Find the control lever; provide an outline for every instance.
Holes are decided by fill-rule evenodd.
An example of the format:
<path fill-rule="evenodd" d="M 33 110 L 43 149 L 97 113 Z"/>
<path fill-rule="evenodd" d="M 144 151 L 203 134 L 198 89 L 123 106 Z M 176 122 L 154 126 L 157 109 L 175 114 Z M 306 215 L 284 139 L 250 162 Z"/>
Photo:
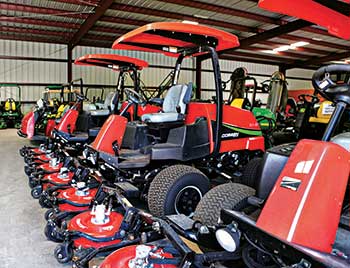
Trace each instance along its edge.
<path fill-rule="evenodd" d="M 114 152 L 115 156 L 119 156 L 119 147 L 118 142 L 116 139 L 112 144 L 112 148 Z"/>

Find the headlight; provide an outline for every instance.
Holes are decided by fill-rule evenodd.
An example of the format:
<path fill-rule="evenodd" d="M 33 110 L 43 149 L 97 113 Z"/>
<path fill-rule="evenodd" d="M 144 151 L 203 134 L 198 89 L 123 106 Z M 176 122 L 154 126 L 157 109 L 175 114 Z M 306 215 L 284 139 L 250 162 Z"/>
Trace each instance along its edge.
<path fill-rule="evenodd" d="M 219 229 L 218 229 L 215 234 L 218 242 L 222 248 L 229 252 L 234 252 L 239 248 L 240 238 L 240 233 L 237 229 L 230 225 L 225 228 Z"/>

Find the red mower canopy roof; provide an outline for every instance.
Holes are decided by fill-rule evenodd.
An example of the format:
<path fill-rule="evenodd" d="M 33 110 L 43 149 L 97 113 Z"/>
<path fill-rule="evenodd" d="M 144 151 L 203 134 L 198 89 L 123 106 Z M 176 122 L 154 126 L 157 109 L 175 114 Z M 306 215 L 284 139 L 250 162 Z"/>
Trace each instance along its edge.
<path fill-rule="evenodd" d="M 258 5 L 262 8 L 274 12 L 284 14 L 309 21 L 326 28 L 329 33 L 344 39 L 350 39 L 350 13 L 349 0 L 340 1 L 336 0 L 324 0 L 320 1 L 306 0 L 260 0 Z"/>
<path fill-rule="evenodd" d="M 239 46 L 239 41 L 236 35 L 210 27 L 192 23 L 180 22 L 158 22 L 156 23 L 151 23 L 136 29 L 122 36 L 115 41 L 112 47 L 114 49 L 118 49 L 135 50 L 149 52 L 162 52 L 164 55 L 177 57 L 183 49 L 189 49 L 207 45 L 215 47 L 217 51 L 228 49 Z M 204 53 L 195 53 L 194 56 L 200 55 Z"/>
<path fill-rule="evenodd" d="M 131 66 L 135 67 L 139 70 L 144 69 L 142 68 L 148 67 L 148 63 L 145 61 L 138 59 L 130 57 L 113 54 L 87 54 L 87 55 L 80 57 L 73 62 L 78 65 L 91 66 L 98 66 L 112 69 L 118 71 L 122 67 L 131 67 Z"/>

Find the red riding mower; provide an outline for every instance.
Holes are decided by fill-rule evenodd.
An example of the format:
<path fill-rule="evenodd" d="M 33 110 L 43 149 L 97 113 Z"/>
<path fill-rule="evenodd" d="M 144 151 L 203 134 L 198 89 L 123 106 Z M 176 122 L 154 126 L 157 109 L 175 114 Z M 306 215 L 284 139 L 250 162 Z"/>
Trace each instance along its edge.
<path fill-rule="evenodd" d="M 20 130 L 17 133 L 20 137 L 27 138 L 32 142 L 45 142 L 51 135 L 51 133 L 54 128 L 60 121 L 63 116 L 69 109 L 70 105 L 74 103 L 74 90 L 71 84 L 47 86 L 43 94 L 43 98 L 38 100 L 34 108 L 23 117 Z M 25 156 L 27 147 L 20 150 L 21 156 Z M 82 94 L 82 84 L 79 92 Z"/>
<path fill-rule="evenodd" d="M 349 267 L 350 246 L 348 242 L 350 233 L 349 198 L 344 195 L 348 191 L 350 168 L 350 133 L 343 133 L 330 139 L 346 108 L 350 108 L 350 87 L 348 83 L 338 84 L 329 79 L 329 73 L 338 72 L 350 72 L 350 65 L 331 65 L 320 69 L 313 75 L 313 84 L 323 97 L 334 102 L 336 107 L 322 141 L 302 140 L 297 144 L 285 144 L 269 149 L 257 174 L 255 189 L 241 184 L 231 183 L 220 185 L 209 191 L 199 203 L 194 216 L 197 221 L 178 215 L 168 216 L 166 222 L 152 217 L 152 228 L 165 236 L 166 240 L 154 241 L 138 245 L 122 247 L 107 257 L 99 267 L 104 268 L 112 268 L 123 267 L 125 263 L 153 264 L 163 268 L 180 267 L 241 267 L 243 259 L 244 266 L 250 268 L 271 267 Z M 193 252 L 193 247 L 189 248 L 179 235 L 200 245 L 206 253 Z M 336 173 L 337 183 L 330 180 Z M 335 164 L 325 166 L 326 161 Z M 77 268 L 81 262 L 76 260 Z M 219 251 L 225 248 L 226 252 Z"/>
<path fill-rule="evenodd" d="M 65 101 L 65 94 L 67 94 L 67 102 L 65 106 L 60 105 L 65 108 L 59 112 L 62 116 L 56 119 L 49 119 L 46 127 L 45 134 L 38 132 L 37 126 L 45 115 L 48 109 L 47 100 L 39 100 L 36 109 L 26 115 L 22 122 L 21 130 L 18 133 L 18 135 L 27 137 L 32 140 L 40 140 L 45 142 L 38 147 L 33 147 L 25 146 L 19 150 L 20 155 L 24 157 L 25 162 L 30 162 L 32 157 L 37 157 L 41 155 L 49 154 L 57 148 L 54 147 L 53 130 L 58 129 L 64 131 L 68 131 L 68 129 L 76 130 L 76 123 L 78 119 L 79 111 L 82 106 L 82 94 L 74 94 L 78 91 L 74 87 L 74 82 L 79 81 L 80 83 L 80 93 L 83 93 L 83 86 L 82 79 L 78 79 L 65 86 L 61 86 L 59 90 L 50 88 L 47 92 L 51 94 L 60 92 L 60 99 L 63 104 Z M 48 155 L 46 160 L 51 159 Z M 68 107 L 74 103 L 74 105 L 70 108 Z"/>
<path fill-rule="evenodd" d="M 345 110 L 350 107 L 350 86 L 347 82 L 340 84 L 331 80 L 331 73 L 350 73 L 350 65 L 331 65 L 318 69 L 313 76 L 313 84 L 316 90 L 326 99 L 334 102 L 336 107 L 321 141 L 303 139 L 296 144 L 286 144 L 277 146 L 268 150 L 256 172 L 256 176 L 254 188 L 235 183 L 221 185 L 209 191 L 199 204 L 195 214 L 196 219 L 207 225 L 216 225 L 218 221 L 218 212 L 221 208 L 225 209 L 221 212 L 221 222 L 216 232 L 216 237 L 221 246 L 229 252 L 237 252 L 241 250 L 244 263 L 248 267 L 350 267 L 349 261 L 350 247 L 348 242 L 350 234 L 349 199 L 345 194 L 349 189 L 350 159 L 350 138 L 349 133 L 340 134 L 331 138 L 335 131 Z M 332 178 L 336 178 L 336 182 Z"/>
<path fill-rule="evenodd" d="M 134 81 L 135 90 L 125 89 L 129 92 L 135 92 L 139 90 L 137 70 L 147 65 L 147 63 L 143 61 L 126 57 L 115 55 L 88 55 L 79 59 L 78 60 L 79 64 L 89 64 L 89 63 L 100 66 L 115 66 L 112 68 L 120 70 L 120 78 L 118 81 L 118 92 L 124 89 L 124 85 L 125 75 L 128 74 L 133 77 Z M 37 172 L 30 175 L 30 184 L 33 188 L 32 192 L 32 196 L 36 198 L 40 197 L 47 184 L 54 180 L 56 190 L 58 187 L 57 176 L 61 177 L 66 174 L 67 178 L 72 178 L 73 173 L 65 174 L 61 174 L 62 170 L 58 175 L 56 168 L 55 171 L 57 174 L 53 175 L 42 176 L 45 171 L 40 172 L 39 177 Z M 75 139 L 76 136 L 67 137 L 66 132 L 62 131 L 62 128 L 55 130 L 53 135 L 55 136 L 56 143 L 63 144 L 71 144 L 70 140 Z M 147 104 L 138 111 L 142 114 L 147 112 L 158 111 L 159 107 Z M 119 113 L 118 108 L 118 95 L 115 96 L 110 104 L 113 109 L 113 113 L 115 114 Z M 133 106 L 132 99 L 129 99 L 128 103 L 121 112 L 121 116 L 126 114 Z M 110 128 L 110 123 L 108 120 L 100 134 L 98 134 L 99 139 L 104 139 L 105 131 Z M 45 160 L 41 158 L 49 159 L 48 155 L 41 155 L 34 160 L 35 165 L 41 161 Z M 68 181 L 64 181 L 62 186 L 65 188 Z M 64 159 L 66 155 L 59 151 L 59 153 Z M 82 161 L 83 164 L 88 164 L 90 161 Z M 59 162 L 55 161 L 58 168 L 60 168 Z M 63 172 L 67 172 L 66 168 Z M 114 126 L 118 127 L 118 124 Z M 97 186 L 93 184 L 95 188 Z M 33 171 L 31 170 L 27 172 Z"/>
<path fill-rule="evenodd" d="M 180 213 L 191 215 L 200 199 L 211 188 L 207 175 L 213 178 L 222 177 L 226 180 L 234 180 L 234 173 L 251 158 L 262 153 L 264 149 L 264 140 L 258 123 L 250 111 L 240 109 L 223 104 L 221 77 L 216 50 L 221 50 L 239 45 L 237 38 L 231 34 L 208 27 L 197 25 L 189 27 L 187 23 L 173 22 L 169 23 L 154 23 L 132 31 L 115 41 L 113 48 L 130 49 L 154 52 L 163 52 L 166 56 L 178 56 L 172 86 L 165 96 L 162 113 L 146 114 L 142 116 L 142 122 L 128 122 L 117 115 L 110 118 L 112 125 L 118 125 L 118 133 L 120 137 L 116 139 L 115 134 L 109 134 L 115 138 L 96 139 L 93 144 L 100 145 L 101 150 L 97 151 L 92 146 L 88 146 L 90 158 L 100 158 L 99 171 L 103 174 L 114 174 L 120 188 L 126 193 L 127 197 L 137 197 L 148 200 L 149 209 L 155 215 L 162 216 L 167 214 Z M 214 103 L 207 102 L 191 101 L 192 83 L 182 85 L 177 83 L 183 59 L 188 56 L 209 55 L 212 60 L 215 79 L 216 99 Z M 143 100 L 141 94 L 134 94 L 134 101 L 141 104 Z"/>

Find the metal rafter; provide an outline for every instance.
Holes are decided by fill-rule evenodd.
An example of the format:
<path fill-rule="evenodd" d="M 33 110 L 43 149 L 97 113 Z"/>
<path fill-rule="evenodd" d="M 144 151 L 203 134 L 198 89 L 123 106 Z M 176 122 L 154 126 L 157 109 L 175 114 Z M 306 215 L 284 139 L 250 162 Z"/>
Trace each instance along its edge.
<path fill-rule="evenodd" d="M 30 34 L 48 36 L 52 36 L 67 39 L 65 40 L 66 42 L 73 33 L 72 32 L 56 31 L 48 30 L 34 29 L 18 27 L 6 26 L 0 26 L 0 32 L 5 33 L 13 33 Z"/>
<path fill-rule="evenodd" d="M 345 58 L 350 57 L 350 51 L 345 51 L 347 52 L 337 53 L 330 53 L 329 55 L 322 57 L 312 57 L 307 60 L 303 61 L 297 60 L 290 64 L 286 65 L 287 70 L 288 69 L 297 68 L 302 68 L 306 66 L 318 66 L 328 62 L 333 61 L 340 60 Z"/>
<path fill-rule="evenodd" d="M 110 8 L 114 10 L 139 14 L 155 16 L 173 19 L 180 20 L 194 20 L 202 24 L 212 25 L 215 26 L 230 29 L 237 31 L 248 32 L 257 32 L 257 29 L 254 27 L 250 27 L 246 26 L 217 20 L 200 18 L 190 15 L 186 15 L 168 11 L 152 9 L 152 8 L 141 7 L 130 5 L 115 3 Z"/>
<path fill-rule="evenodd" d="M 51 38 L 53 37 L 48 38 L 44 36 L 39 36 L 41 37 L 31 35 L 29 36 L 28 36 L 24 34 L 19 35 L 7 34 L 0 33 L 0 39 L 11 40 L 24 41 L 37 42 L 44 43 L 61 44 L 65 44 L 67 43 L 63 40 L 59 38 L 60 39 Z M 58 37 L 60 36 L 55 35 Z"/>
<path fill-rule="evenodd" d="M 243 18 L 250 19 L 255 21 L 267 23 L 271 24 L 282 25 L 288 23 L 288 21 L 281 19 L 276 18 L 272 18 L 267 16 L 254 13 L 233 8 L 229 7 L 226 7 L 214 4 L 201 2 L 196 0 L 158 0 L 158 1 L 175 4 L 188 7 L 200 9 L 208 11 L 216 12 L 222 14 L 230 15 Z M 327 31 L 323 29 L 319 29 L 312 27 L 306 27 L 301 30 L 308 32 L 315 33 L 328 36 L 330 35 Z M 258 32 L 263 32 L 263 29 L 258 29 Z"/>
<path fill-rule="evenodd" d="M 0 2 L 0 10 L 7 10 L 25 12 L 30 13 L 41 14 L 57 16 L 61 16 L 79 19 L 85 19 L 90 15 L 86 14 L 80 14 L 76 12 L 71 11 L 62 9 L 55 9 L 43 7 L 38 7 L 29 5 L 19 4 L 15 4 L 4 2 Z"/>
<path fill-rule="evenodd" d="M 327 47 L 329 47 L 337 49 L 348 50 L 349 48 L 348 46 L 336 44 L 337 43 L 332 43 L 324 41 L 320 41 L 309 38 L 297 36 L 296 35 L 284 34 L 280 36 L 277 36 L 278 38 L 290 40 L 295 41 L 303 41 L 308 42 L 312 44 Z"/>
<path fill-rule="evenodd" d="M 74 35 L 70 40 L 69 43 L 72 48 L 78 44 L 79 42 L 84 36 L 95 24 L 99 19 L 99 18 L 103 16 L 106 10 L 113 4 L 114 0 L 102 0 L 100 4 L 95 10 L 95 12 L 88 17 L 77 32 Z"/>
<path fill-rule="evenodd" d="M 281 20 L 277 18 L 277 19 L 266 16 L 245 11 L 229 7 L 226 7 L 215 4 L 207 3 L 195 0 L 159 0 L 157 1 L 168 3 L 184 6 L 194 8 L 200 9 L 212 12 L 215 12 L 228 15 L 250 19 L 256 21 L 263 22 L 271 24 L 275 24 L 282 25 L 284 22 Z"/>
<path fill-rule="evenodd" d="M 0 21 L 3 22 L 7 22 L 19 24 L 26 24 L 42 26 L 55 27 L 59 28 L 72 29 L 78 29 L 80 26 L 80 24 L 74 23 L 70 23 L 55 21 L 44 20 L 42 19 L 25 18 L 10 16 L 1 15 L 0 17 Z"/>

